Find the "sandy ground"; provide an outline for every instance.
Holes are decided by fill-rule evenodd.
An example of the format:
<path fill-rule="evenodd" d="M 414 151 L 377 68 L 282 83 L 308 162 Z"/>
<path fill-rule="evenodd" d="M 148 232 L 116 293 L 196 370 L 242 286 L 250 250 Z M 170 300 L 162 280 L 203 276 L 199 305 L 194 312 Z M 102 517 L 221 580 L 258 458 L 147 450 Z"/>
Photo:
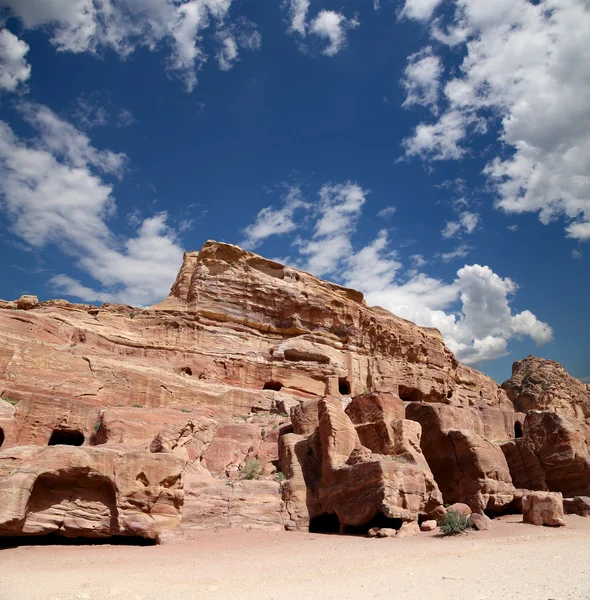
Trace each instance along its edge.
<path fill-rule="evenodd" d="M 568 517 L 568 527 L 559 529 L 535 527 L 521 523 L 520 515 L 495 520 L 493 531 L 475 532 L 455 538 L 443 538 L 431 533 L 403 539 L 371 539 L 347 536 L 230 530 L 201 532 L 192 541 L 181 544 L 147 547 L 111 546 L 25 546 L 0 550 L 0 600 L 118 600 L 257 599 L 398 599 L 475 600 L 494 599 L 545 600 L 590 599 L 590 518 Z"/>

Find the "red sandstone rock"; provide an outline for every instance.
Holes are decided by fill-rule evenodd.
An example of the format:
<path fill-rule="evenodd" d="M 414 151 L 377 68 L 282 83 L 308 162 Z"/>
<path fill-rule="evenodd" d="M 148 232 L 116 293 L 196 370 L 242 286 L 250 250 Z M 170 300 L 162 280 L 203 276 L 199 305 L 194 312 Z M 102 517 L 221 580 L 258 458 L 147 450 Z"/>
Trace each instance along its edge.
<path fill-rule="evenodd" d="M 561 493 L 536 491 L 525 494 L 522 499 L 523 521 L 538 526 L 542 525 L 555 526 L 566 526 L 563 509 L 563 498 Z"/>
<path fill-rule="evenodd" d="M 517 487 L 535 490 L 548 490 L 562 492 L 565 496 L 590 495 L 590 460 L 589 447 L 586 440 L 590 438 L 588 426 L 584 423 L 554 412 L 540 411 L 530 411 L 525 419 L 523 437 L 510 444 L 504 444 L 502 448 L 507 458 L 514 482 Z"/>
<path fill-rule="evenodd" d="M 470 516 L 473 511 L 468 505 L 463 503 L 458 502 L 446 507 L 448 512 L 455 512 L 466 516 Z"/>
<path fill-rule="evenodd" d="M 396 537 L 397 533 L 398 533 L 396 529 L 390 528 L 380 528 L 377 533 L 376 536 L 378 538 L 389 538 Z"/>
<path fill-rule="evenodd" d="M 480 512 L 484 510 L 499 511 L 513 500 L 514 488 L 506 460 L 500 447 L 477 434 L 472 430 L 481 426 L 478 430 L 483 432 L 483 427 L 475 410 L 422 403 L 410 403 L 406 409 L 406 416 L 419 422 L 422 427 L 421 448 L 443 495 L 444 500 L 448 503 L 462 502 L 468 505 L 473 512 Z"/>
<path fill-rule="evenodd" d="M 492 520 L 484 514 L 474 513 L 471 516 L 471 520 L 473 524 L 474 529 L 478 531 L 485 531 L 491 529 L 492 525 L 491 526 Z"/>

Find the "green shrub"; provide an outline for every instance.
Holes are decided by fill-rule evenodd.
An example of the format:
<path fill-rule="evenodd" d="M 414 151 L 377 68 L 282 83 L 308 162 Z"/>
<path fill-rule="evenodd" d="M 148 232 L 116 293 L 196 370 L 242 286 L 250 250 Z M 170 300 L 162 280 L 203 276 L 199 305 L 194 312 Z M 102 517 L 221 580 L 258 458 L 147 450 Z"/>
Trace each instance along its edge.
<path fill-rule="evenodd" d="M 262 465 L 258 460 L 250 458 L 246 460 L 242 468 L 243 478 L 249 480 L 259 480 L 262 476 Z"/>
<path fill-rule="evenodd" d="M 7 397 L 4 397 L 1 399 L 15 406 L 19 403 L 19 400 Z"/>
<path fill-rule="evenodd" d="M 440 529 L 443 535 L 455 535 L 463 533 L 467 530 L 473 528 L 473 524 L 471 517 L 452 510 L 447 512 L 440 524 Z"/>
<path fill-rule="evenodd" d="M 263 440 L 266 436 L 266 430 L 267 429 L 263 428 L 261 430 L 261 436 Z"/>
<path fill-rule="evenodd" d="M 101 424 L 100 420 L 96 422 L 95 423 L 93 427 L 94 431 L 94 432 L 98 432 L 100 428 Z"/>
<path fill-rule="evenodd" d="M 136 315 L 135 311 L 131 311 L 129 314 L 129 316 L 132 320 Z"/>
<path fill-rule="evenodd" d="M 132 407 L 137 408 L 143 408 L 143 405 L 139 404 L 135 403 L 137 404 L 133 404 Z"/>
<path fill-rule="evenodd" d="M 276 475 L 276 477 L 277 481 L 281 482 L 286 480 L 286 477 L 282 471 L 278 471 Z"/>

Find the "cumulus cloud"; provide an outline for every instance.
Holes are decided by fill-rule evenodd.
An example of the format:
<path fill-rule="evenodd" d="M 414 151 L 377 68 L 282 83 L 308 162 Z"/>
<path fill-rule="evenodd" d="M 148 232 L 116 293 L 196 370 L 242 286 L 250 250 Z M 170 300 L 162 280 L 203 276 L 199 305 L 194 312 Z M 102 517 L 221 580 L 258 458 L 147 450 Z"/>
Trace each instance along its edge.
<path fill-rule="evenodd" d="M 99 53 L 106 49 L 113 50 L 124 59 L 141 46 L 155 52 L 164 45 L 168 48 L 167 67 L 170 73 L 175 74 L 181 78 L 190 92 L 197 84 L 197 73 L 207 60 L 203 36 L 206 30 L 228 31 L 232 0 L 180 0 L 173 2 L 162 0 L 76 0 L 0 0 L 0 7 L 8 8 L 10 15 L 19 18 L 27 29 L 45 28 L 49 33 L 51 42 L 59 51 L 79 53 L 84 52 Z M 225 68 L 237 58 L 239 46 L 254 51 L 259 45 L 245 43 L 241 46 L 241 37 L 225 35 L 217 62 Z M 230 38 L 235 42 L 235 48 L 230 48 Z M 234 25 L 239 25 L 239 18 Z"/>
<path fill-rule="evenodd" d="M 100 286 L 95 290 L 67 275 L 57 275 L 51 282 L 59 291 L 88 300 L 116 301 L 139 305 L 147 305 L 166 296 L 182 260 L 182 251 L 174 231 L 166 225 L 167 216 L 165 212 L 138 221 L 136 234 L 128 238 L 119 237 L 109 228 L 108 219 L 117 212 L 112 185 L 104 177 L 122 175 L 126 155 L 95 149 L 87 136 L 43 106 L 29 104 L 22 108 L 23 117 L 36 129 L 35 139 L 25 139 L 18 136 L 7 123 L 0 121 L 0 191 L 1 205 L 11 224 L 12 231 L 31 246 L 38 248 L 54 245 L 76 260 L 76 266 Z"/>
<path fill-rule="evenodd" d="M 299 228 L 291 243 L 296 253 L 288 260 L 293 266 L 307 270 L 319 277 L 324 277 L 363 291 L 369 304 L 381 306 L 404 318 L 423 326 L 435 327 L 440 330 L 447 344 L 460 360 L 470 364 L 477 364 L 503 356 L 508 353 L 508 341 L 514 338 L 529 337 L 539 344 L 546 343 L 552 339 L 552 329 L 527 309 L 514 315 L 510 302 L 518 288 L 510 278 L 502 278 L 486 265 L 466 265 L 458 270 L 453 281 L 447 282 L 430 276 L 420 270 L 429 263 L 421 254 L 410 255 L 411 268 L 405 269 L 398 249 L 393 248 L 386 229 L 381 229 L 373 240 L 359 248 L 354 244 L 354 236 L 369 192 L 357 184 L 349 181 L 342 184 L 326 184 L 319 190 L 319 197 L 315 205 L 309 203 L 305 208 L 308 218 Z M 464 256 L 470 249 L 463 244 L 451 253 L 456 258 Z M 285 204 L 281 209 L 266 208 L 267 213 L 272 215 L 285 209 Z M 284 228 L 284 234 L 293 233 L 294 227 L 288 224 Z M 463 227 L 470 228 L 473 222 L 465 217 Z M 439 255 L 444 261 L 446 255 Z M 259 214 L 254 225 L 258 224 Z"/>
<path fill-rule="evenodd" d="M 15 92 L 20 85 L 28 80 L 31 74 L 31 68 L 25 58 L 29 50 L 29 46 L 25 41 L 21 40 L 7 29 L 0 29 L 0 90 L 4 90 L 10 92 Z"/>
<path fill-rule="evenodd" d="M 308 22 L 308 14 L 310 6 L 309 0 L 291 0 L 285 3 L 288 7 L 289 23 L 289 32 L 296 34 L 305 39 L 309 33 L 327 41 L 328 45 L 323 48 L 322 53 L 327 56 L 335 56 L 346 44 L 348 30 L 358 27 L 359 23 L 356 17 L 348 18 L 341 13 L 331 10 L 320 10 L 312 20 Z"/>
<path fill-rule="evenodd" d="M 454 9 L 431 21 L 431 35 L 434 40 L 455 47 L 465 54 L 457 74 L 445 83 L 443 92 L 445 107 L 437 121 L 420 123 L 404 143 L 406 154 L 429 160 L 461 159 L 473 136 L 486 131 L 498 139 L 497 153 L 485 166 L 484 172 L 496 197 L 496 207 L 508 213 L 535 212 L 544 224 L 561 217 L 566 218 L 566 236 L 582 241 L 590 240 L 590 129 L 587 125 L 590 121 L 590 46 L 587 42 L 587 33 L 590 29 L 590 5 L 582 0 L 495 0 L 453 0 Z M 408 0 L 403 12 L 406 17 L 421 20 L 429 20 L 438 2 Z M 445 53 L 454 62 L 456 53 Z"/>
<path fill-rule="evenodd" d="M 440 80 L 442 73 L 442 63 L 439 57 L 433 54 L 432 47 L 429 46 L 416 53 L 409 56 L 402 83 L 406 92 L 406 98 L 402 106 L 406 108 L 416 105 L 430 107 L 435 114 L 438 112 L 437 106 L 440 84 Z"/>

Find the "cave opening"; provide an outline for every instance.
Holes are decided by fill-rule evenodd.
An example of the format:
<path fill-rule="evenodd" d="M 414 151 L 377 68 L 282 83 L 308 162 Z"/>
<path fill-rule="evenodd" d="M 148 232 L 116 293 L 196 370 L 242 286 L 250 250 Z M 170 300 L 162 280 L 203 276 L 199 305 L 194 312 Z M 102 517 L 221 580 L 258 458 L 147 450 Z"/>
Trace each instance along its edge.
<path fill-rule="evenodd" d="M 126 546 L 153 546 L 158 544 L 157 540 L 138 536 L 124 536 L 118 535 L 103 537 L 87 537 L 83 536 L 71 537 L 67 537 L 56 534 L 48 534 L 44 535 L 36 535 L 12 536 L 0 537 L 0 549 L 14 548 L 21 546 L 44 546 L 48 545 L 65 546 L 117 545 Z"/>
<path fill-rule="evenodd" d="M 515 438 L 521 438 L 523 434 L 523 429 L 522 424 L 520 421 L 516 421 L 514 425 L 514 432 Z"/>
<path fill-rule="evenodd" d="M 3 429 L 0 426 L 0 448 L 3 445 L 4 441 L 5 438 Z"/>
<path fill-rule="evenodd" d="M 192 369 L 189 367 L 185 367 L 181 369 L 181 373 L 184 377 L 185 376 L 189 377 L 193 375 Z"/>
<path fill-rule="evenodd" d="M 279 382 L 273 381 L 269 381 L 264 384 L 263 389 L 264 390 L 280 391 L 282 389 L 283 385 Z"/>
<path fill-rule="evenodd" d="M 351 535 L 367 535 L 369 530 L 373 528 L 389 528 L 399 530 L 403 523 L 403 520 L 398 518 L 389 518 L 381 512 L 378 512 L 373 518 L 363 525 L 355 526 L 348 525 L 344 527 L 343 533 Z"/>
<path fill-rule="evenodd" d="M 310 519 L 309 528 L 309 533 L 340 533 L 340 523 L 337 514 L 322 514 Z"/>
<path fill-rule="evenodd" d="M 423 393 L 419 389 L 405 386 L 399 384 L 399 396 L 402 401 L 413 402 L 421 402 L 423 398 Z"/>
<path fill-rule="evenodd" d="M 349 382 L 344 378 L 339 378 L 338 385 L 339 390 L 339 394 L 343 396 L 350 396 L 351 392 L 351 387 Z"/>
<path fill-rule="evenodd" d="M 77 430 L 54 429 L 48 443 L 49 446 L 61 445 L 82 446 L 85 440 L 83 433 Z"/>

